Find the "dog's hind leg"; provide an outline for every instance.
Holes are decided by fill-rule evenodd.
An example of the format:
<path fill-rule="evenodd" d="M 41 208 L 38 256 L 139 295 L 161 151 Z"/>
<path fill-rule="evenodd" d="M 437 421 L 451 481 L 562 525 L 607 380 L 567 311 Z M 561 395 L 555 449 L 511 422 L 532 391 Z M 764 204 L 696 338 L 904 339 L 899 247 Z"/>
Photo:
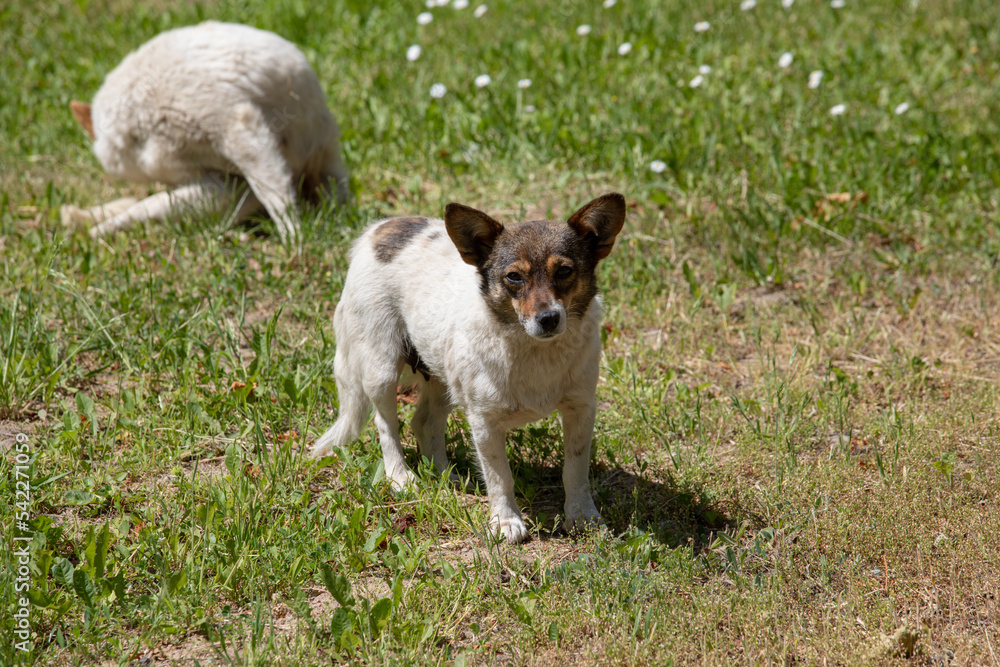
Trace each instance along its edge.
<path fill-rule="evenodd" d="M 419 392 L 419 397 L 412 423 L 412 428 L 418 442 L 421 455 L 431 460 L 439 472 L 444 472 L 449 464 L 445 447 L 447 417 L 450 411 L 450 404 L 447 397 L 447 390 L 444 384 L 433 377 L 429 380 L 422 382 Z M 458 479 L 457 475 L 453 475 L 453 479 Z"/>
<path fill-rule="evenodd" d="M 279 146 L 279 140 L 260 109 L 250 104 L 243 104 L 234 109 L 234 120 L 227 129 L 220 151 L 221 155 L 233 163 L 272 218 L 283 241 L 295 243 L 299 222 L 298 214 L 295 204 L 295 186 L 293 176 Z"/>
<path fill-rule="evenodd" d="M 394 490 L 400 490 L 411 484 L 416 477 L 406 464 L 400 440 L 396 393 L 399 369 L 397 368 L 394 374 L 388 374 L 382 379 L 373 379 L 365 382 L 365 391 L 371 399 L 375 407 L 375 421 L 378 432 L 386 475 L 391 481 Z"/>

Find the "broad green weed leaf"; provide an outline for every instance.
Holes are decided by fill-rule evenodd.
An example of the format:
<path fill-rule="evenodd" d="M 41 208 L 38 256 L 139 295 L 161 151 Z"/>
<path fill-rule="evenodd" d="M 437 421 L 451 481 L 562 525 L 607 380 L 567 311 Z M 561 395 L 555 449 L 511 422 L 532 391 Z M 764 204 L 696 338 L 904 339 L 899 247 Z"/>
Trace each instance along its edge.
<path fill-rule="evenodd" d="M 67 559 L 60 557 L 52 567 L 51 573 L 58 583 L 68 588 L 73 588 L 74 565 Z"/>
<path fill-rule="evenodd" d="M 98 497 L 88 491 L 80 489 L 72 489 L 67 491 L 65 497 L 65 503 L 72 505 L 86 505 L 96 501 Z"/>
<path fill-rule="evenodd" d="M 87 607 L 94 607 L 94 596 L 96 592 L 93 589 L 93 584 L 90 578 L 86 572 L 80 569 L 76 569 L 73 574 L 73 587 L 75 591 Z"/>
<path fill-rule="evenodd" d="M 391 598 L 382 598 L 371 608 L 369 619 L 371 623 L 373 632 L 378 636 L 386 625 L 391 614 L 393 606 Z"/>
<path fill-rule="evenodd" d="M 80 414 L 85 416 L 92 421 L 94 416 L 94 403 L 92 399 L 82 392 L 78 392 L 75 397 L 75 403 Z"/>
<path fill-rule="evenodd" d="M 332 616 L 331 623 L 331 633 L 338 642 L 344 633 L 351 630 L 353 626 L 351 615 L 349 611 L 344 607 L 340 607 L 335 610 Z"/>
<path fill-rule="evenodd" d="M 164 596 L 171 596 L 178 590 L 184 587 L 187 581 L 187 572 L 184 568 L 168 576 L 164 582 L 163 591 Z"/>
<path fill-rule="evenodd" d="M 356 603 L 353 597 L 350 582 L 342 575 L 335 572 L 328 564 L 324 564 L 320 567 L 325 586 L 332 595 L 342 607 L 351 607 Z"/>
<path fill-rule="evenodd" d="M 108 523 L 105 523 L 100 531 L 97 533 L 95 541 L 95 551 L 93 564 L 95 572 L 95 577 L 100 580 L 104 575 L 108 548 L 110 541 L 110 529 Z"/>

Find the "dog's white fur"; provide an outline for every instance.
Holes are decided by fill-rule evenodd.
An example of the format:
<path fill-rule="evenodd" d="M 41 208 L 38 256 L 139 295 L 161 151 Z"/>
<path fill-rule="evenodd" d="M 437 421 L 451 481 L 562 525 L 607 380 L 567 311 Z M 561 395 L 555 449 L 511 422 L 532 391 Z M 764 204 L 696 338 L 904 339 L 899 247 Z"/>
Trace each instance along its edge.
<path fill-rule="evenodd" d="M 96 155 L 108 174 L 135 182 L 157 181 L 180 188 L 154 195 L 91 228 L 94 238 L 144 220 L 164 217 L 184 206 L 225 210 L 233 206 L 235 219 L 246 218 L 263 204 L 284 239 L 293 240 L 299 224 L 294 199 L 301 180 L 330 194 L 335 187 L 342 201 L 348 194 L 348 171 L 340 159 L 339 128 L 326 103 L 318 79 L 299 48 L 277 35 L 243 25 L 210 21 L 162 33 L 129 55 L 107 77 L 89 108 L 74 102 L 74 113 L 86 129 L 87 121 L 78 112 L 89 112 Z M 238 201 L 242 183 L 235 176 L 243 177 L 251 190 Z"/>
<path fill-rule="evenodd" d="M 444 446 L 447 417 L 454 404 L 464 407 L 489 497 L 491 523 L 511 544 L 523 541 L 529 535 L 513 495 L 513 480 L 505 448 L 507 430 L 560 411 L 565 443 L 565 524 L 568 530 L 602 521 L 589 490 L 589 459 L 596 409 L 595 396 L 601 352 L 600 322 L 602 313 L 600 299 L 595 297 L 583 317 L 562 324 L 554 337 L 540 338 L 528 329 L 534 322 L 522 322 L 522 328 L 499 328 L 481 293 L 481 279 L 476 267 L 464 262 L 441 220 L 432 218 L 420 234 L 406 244 L 390 262 L 378 260 L 373 244 L 378 223 L 355 243 L 343 293 L 333 317 L 337 344 L 334 366 L 341 408 L 337 421 L 313 444 L 313 457 L 323 456 L 357 438 L 373 403 L 386 474 L 397 489 L 409 484 L 415 478 L 405 462 L 400 442 L 396 405 L 397 385 L 404 367 L 404 341 L 408 338 L 433 376 L 428 380 L 414 372 L 420 396 L 411 425 L 422 453 L 442 471 L 449 466 Z"/>

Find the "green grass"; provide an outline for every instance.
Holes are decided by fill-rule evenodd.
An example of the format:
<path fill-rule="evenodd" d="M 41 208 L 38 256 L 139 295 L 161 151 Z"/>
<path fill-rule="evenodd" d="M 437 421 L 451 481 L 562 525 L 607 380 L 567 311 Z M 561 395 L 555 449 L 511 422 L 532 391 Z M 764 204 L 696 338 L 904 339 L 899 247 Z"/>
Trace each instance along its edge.
<path fill-rule="evenodd" d="M 824 2 L 763 0 L 747 13 L 734 2 L 635 2 L 491 3 L 485 16 L 441 7 L 425 28 L 414 21 L 423 4 L 270 0 L 191 4 L 153 1 L 12 3 L 0 12 L 0 420 L 0 514 L 5 546 L 17 535 L 15 434 L 27 433 L 30 449 L 31 653 L 13 648 L 17 564 L 11 549 L 0 554 L 0 663 L 63 664 L 871 664 L 1000 665 L 999 335 L 997 210 L 1000 190 L 1000 6 L 985 0 L 851 1 L 837 11 Z M 323 466 L 306 460 L 307 445 L 336 415 L 331 316 L 342 286 L 350 243 L 369 220 L 389 213 L 439 215 L 452 200 L 507 218 L 568 215 L 592 195 L 621 190 L 630 202 L 628 225 L 602 271 L 607 327 L 591 478 L 608 531 L 572 538 L 555 530 L 562 505 L 560 427 L 553 418 L 510 434 L 508 452 L 534 540 L 517 548 L 485 540 L 484 494 L 457 489 L 425 471 L 418 493 L 394 496 L 382 476 L 374 428 Z M 274 237 L 224 227 L 219 219 L 178 218 L 97 242 L 61 227 L 58 208 L 151 191 L 105 178 L 67 107 L 71 99 L 89 99 L 120 58 L 160 31 L 210 18 L 247 22 L 295 41 L 312 61 L 341 125 L 356 203 L 347 209 L 306 211 L 302 254 L 292 255 Z M 457 411 L 449 425 L 449 452 L 462 475 L 475 471 L 468 428 Z M 912 655 L 880 640 L 905 624 L 918 634 Z M 701 87 L 688 86 L 701 64 L 712 66 Z M 417 42 L 425 51 L 413 64 L 403 54 Z M 826 73 L 815 91 L 805 84 L 816 68 Z M 441 101 L 428 95 L 436 81 L 449 88 Z M 408 428 L 403 428 L 412 465 L 419 465 Z M 795 55 L 787 71 L 776 64 L 785 50 Z M 494 81 L 482 90 L 471 82 L 484 72 Z"/>

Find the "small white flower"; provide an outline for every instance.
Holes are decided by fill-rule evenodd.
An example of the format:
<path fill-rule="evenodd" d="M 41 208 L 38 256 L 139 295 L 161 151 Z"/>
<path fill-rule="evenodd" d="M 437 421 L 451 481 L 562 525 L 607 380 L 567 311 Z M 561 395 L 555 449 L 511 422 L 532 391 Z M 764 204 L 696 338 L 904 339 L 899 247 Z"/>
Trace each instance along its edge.
<path fill-rule="evenodd" d="M 754 9 L 756 5 L 756 0 L 743 0 L 740 4 L 740 9 L 743 11 L 748 11 Z"/>
<path fill-rule="evenodd" d="M 604 0 L 603 4 L 602 2 L 604 8 L 607 9 L 612 7 L 616 4 L 617 0 Z"/>
<path fill-rule="evenodd" d="M 786 9 L 787 9 L 793 6 L 794 2 L 794 0 L 782 0 L 782 7 Z"/>
<path fill-rule="evenodd" d="M 834 116 L 839 116 L 844 114 L 846 110 L 846 104 L 838 104 L 830 108 L 829 113 Z"/>
<path fill-rule="evenodd" d="M 452 7 L 457 10 L 461 10 L 467 8 L 469 5 L 469 0 L 454 0 L 452 3 Z"/>
<path fill-rule="evenodd" d="M 690 81 L 688 85 L 692 88 L 696 88 L 702 85 L 704 81 L 704 77 L 700 74 L 699 74 Z"/>
<path fill-rule="evenodd" d="M 819 70 L 815 70 L 810 73 L 808 79 L 808 87 L 811 89 L 815 89 L 819 87 L 822 81 L 824 75 L 823 71 Z"/>
<path fill-rule="evenodd" d="M 406 59 L 411 62 L 413 62 L 419 59 L 422 53 L 422 48 L 418 45 L 412 45 L 407 49 L 406 54 Z"/>
<path fill-rule="evenodd" d="M 834 9 L 841 9 L 846 5 L 845 0 L 831 0 L 830 7 Z"/>
<path fill-rule="evenodd" d="M 433 21 L 433 15 L 429 12 L 421 12 L 417 17 L 417 23 L 420 25 L 427 25 Z"/>
<path fill-rule="evenodd" d="M 531 79 L 526 78 L 520 79 L 517 83 L 517 87 L 520 89 L 524 89 L 529 88 L 532 84 Z"/>
<path fill-rule="evenodd" d="M 446 87 L 440 83 L 436 83 L 431 86 L 430 91 L 430 96 L 435 99 L 443 98 L 447 91 Z"/>
<path fill-rule="evenodd" d="M 488 10 L 487 5 L 481 4 L 474 10 L 473 14 L 475 18 L 480 18 L 486 14 Z"/>
<path fill-rule="evenodd" d="M 633 48 L 631 42 L 624 42 L 618 47 L 617 51 L 620 56 L 624 56 L 631 52 Z"/>
<path fill-rule="evenodd" d="M 792 64 L 793 60 L 793 55 L 789 52 L 784 52 L 779 58 L 778 63 L 779 67 L 784 68 L 788 68 Z"/>
<path fill-rule="evenodd" d="M 700 33 L 708 31 L 711 27 L 709 21 L 700 21 L 695 24 L 694 29 L 695 33 Z"/>
<path fill-rule="evenodd" d="M 705 65 L 700 65 L 698 68 L 699 74 L 706 75 L 710 74 L 712 70 L 711 66 Z"/>
<path fill-rule="evenodd" d="M 658 160 L 653 160 L 650 164 L 650 168 L 653 172 L 658 174 L 663 172 L 666 168 L 665 162 Z"/>
<path fill-rule="evenodd" d="M 491 77 L 487 74 L 481 74 L 475 78 L 474 83 L 479 88 L 483 88 L 489 85 L 492 81 Z"/>
<path fill-rule="evenodd" d="M 899 104 L 894 108 L 894 113 L 897 115 L 901 115 L 907 112 L 909 108 L 909 104 L 907 102 L 903 102 Z"/>
<path fill-rule="evenodd" d="M 536 107 L 533 105 L 526 105 L 523 110 L 526 113 L 533 113 L 536 111 Z"/>
<path fill-rule="evenodd" d="M 590 34 L 592 30 L 591 26 L 587 24 L 583 24 L 577 27 L 576 32 L 579 36 L 586 36 Z"/>

